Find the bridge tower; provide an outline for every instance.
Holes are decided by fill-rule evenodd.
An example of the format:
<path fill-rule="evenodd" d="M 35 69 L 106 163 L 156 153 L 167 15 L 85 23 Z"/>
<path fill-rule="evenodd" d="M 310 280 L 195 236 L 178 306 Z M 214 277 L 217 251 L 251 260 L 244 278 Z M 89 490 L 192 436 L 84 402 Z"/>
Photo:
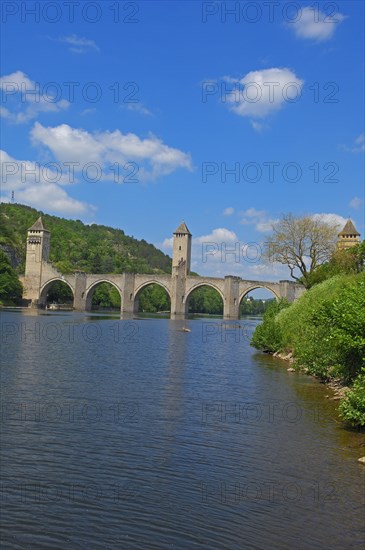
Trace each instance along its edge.
<path fill-rule="evenodd" d="M 49 261 L 50 237 L 50 232 L 45 228 L 41 217 L 39 217 L 37 221 L 28 229 L 27 238 L 26 251 L 25 282 L 25 291 L 24 298 L 32 300 L 32 303 L 36 303 L 39 299 L 42 273 L 42 263 Z"/>
<path fill-rule="evenodd" d="M 186 287 L 186 279 L 190 272 L 191 258 L 191 244 L 192 236 L 184 221 L 183 221 L 173 234 L 173 255 L 172 268 L 171 291 L 171 318 L 184 318 L 185 314 L 185 306 L 184 302 Z"/>
<path fill-rule="evenodd" d="M 338 235 L 337 249 L 341 250 L 345 250 L 354 246 L 360 243 L 360 233 L 358 232 L 350 218 L 349 218 L 341 232 Z"/>
<path fill-rule="evenodd" d="M 191 244 L 192 236 L 186 225 L 184 221 L 182 222 L 173 234 L 174 235 L 173 242 L 173 264 L 172 262 L 173 272 L 177 268 L 184 271 L 186 277 L 190 273 L 191 257 Z"/>

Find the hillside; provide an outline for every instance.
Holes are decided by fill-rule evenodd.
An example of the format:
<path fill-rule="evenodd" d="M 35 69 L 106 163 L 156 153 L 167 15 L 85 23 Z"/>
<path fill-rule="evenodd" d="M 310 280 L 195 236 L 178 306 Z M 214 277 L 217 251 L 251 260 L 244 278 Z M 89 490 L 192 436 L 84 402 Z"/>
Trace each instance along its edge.
<path fill-rule="evenodd" d="M 144 240 L 138 240 L 125 234 L 123 230 L 96 224 L 86 225 L 79 220 L 69 220 L 50 215 L 24 205 L 16 204 L 0 203 L 0 247 L 9 256 L 13 266 L 16 267 L 18 273 L 24 273 L 25 259 L 25 250 L 27 230 L 41 215 L 45 226 L 51 233 L 51 240 L 50 261 L 63 273 L 79 270 L 91 273 L 118 273 L 127 272 L 150 273 L 171 273 L 171 258 Z"/>

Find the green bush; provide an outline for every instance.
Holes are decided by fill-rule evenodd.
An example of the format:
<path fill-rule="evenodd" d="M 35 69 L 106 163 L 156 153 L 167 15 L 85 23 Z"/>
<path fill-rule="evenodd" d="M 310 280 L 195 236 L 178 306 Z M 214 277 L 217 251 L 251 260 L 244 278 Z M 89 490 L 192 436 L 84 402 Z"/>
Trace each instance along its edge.
<path fill-rule="evenodd" d="M 339 407 L 342 418 L 354 426 L 365 426 L 365 272 L 351 275 L 337 275 L 311 288 L 299 299 L 288 307 L 280 307 L 280 303 L 268 310 L 264 317 L 264 322 L 257 327 L 251 342 L 256 348 L 269 351 L 291 350 L 298 365 L 305 368 L 307 372 L 326 380 L 339 377 L 344 383 L 354 384 Z"/>
<path fill-rule="evenodd" d="M 297 362 L 311 373 L 325 379 L 336 377 L 342 378 L 346 383 L 350 382 L 359 374 L 364 363 L 365 353 L 365 273 L 354 275 L 339 275 L 313 287 L 287 309 L 279 314 L 276 319 L 282 339 L 281 346 L 286 349 L 291 349 Z"/>
<path fill-rule="evenodd" d="M 340 404 L 339 408 L 340 416 L 352 426 L 365 426 L 365 374 L 361 374 L 355 381 L 351 390 L 348 391 L 344 399 Z"/>
<path fill-rule="evenodd" d="M 251 340 L 251 345 L 256 348 L 268 352 L 273 352 L 282 350 L 283 339 L 282 330 L 276 320 L 278 313 L 289 307 L 289 303 L 285 298 L 280 300 L 271 302 L 266 311 L 263 317 L 263 321 L 256 329 Z"/>
<path fill-rule="evenodd" d="M 0 303 L 8 305 L 13 303 L 17 303 L 21 300 L 22 296 L 22 286 L 15 271 L 12 267 L 9 259 L 7 255 L 0 249 Z"/>

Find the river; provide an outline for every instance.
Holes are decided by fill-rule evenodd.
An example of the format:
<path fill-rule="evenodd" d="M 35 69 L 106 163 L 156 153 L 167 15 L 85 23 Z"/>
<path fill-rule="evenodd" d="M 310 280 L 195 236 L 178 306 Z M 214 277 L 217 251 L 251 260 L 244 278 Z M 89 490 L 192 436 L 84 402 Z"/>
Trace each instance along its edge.
<path fill-rule="evenodd" d="M 1 541 L 3 549 L 156 549 L 343 550 L 364 548 L 364 466 L 356 461 L 365 454 L 364 435 L 344 429 L 336 414 L 337 403 L 323 397 L 332 391 L 308 376 L 287 372 L 287 363 L 254 351 L 247 342 L 258 320 L 253 318 L 227 323 L 219 319 L 199 319 L 180 321 L 165 319 L 120 320 L 118 316 L 29 310 L 4 310 L 1 314 L 2 344 L 1 360 L 2 404 L 1 419 L 2 509 Z M 183 325 L 192 332 L 182 332 Z"/>

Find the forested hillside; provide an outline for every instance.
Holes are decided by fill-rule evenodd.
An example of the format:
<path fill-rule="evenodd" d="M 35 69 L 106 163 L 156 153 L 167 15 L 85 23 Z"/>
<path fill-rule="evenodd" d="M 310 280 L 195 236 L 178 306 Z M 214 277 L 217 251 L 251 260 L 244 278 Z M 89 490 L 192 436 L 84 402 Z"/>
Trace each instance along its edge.
<path fill-rule="evenodd" d="M 25 257 L 25 249 L 27 230 L 41 215 L 45 226 L 51 233 L 51 240 L 50 261 L 63 273 L 79 270 L 91 273 L 118 273 L 127 272 L 150 273 L 171 273 L 171 258 L 144 240 L 138 240 L 125 234 L 123 230 L 95 224 L 86 225 L 79 220 L 69 220 L 50 215 L 24 205 L 16 204 L 0 203 L 0 246 L 11 258 L 16 267 L 18 273 L 24 273 Z"/>

